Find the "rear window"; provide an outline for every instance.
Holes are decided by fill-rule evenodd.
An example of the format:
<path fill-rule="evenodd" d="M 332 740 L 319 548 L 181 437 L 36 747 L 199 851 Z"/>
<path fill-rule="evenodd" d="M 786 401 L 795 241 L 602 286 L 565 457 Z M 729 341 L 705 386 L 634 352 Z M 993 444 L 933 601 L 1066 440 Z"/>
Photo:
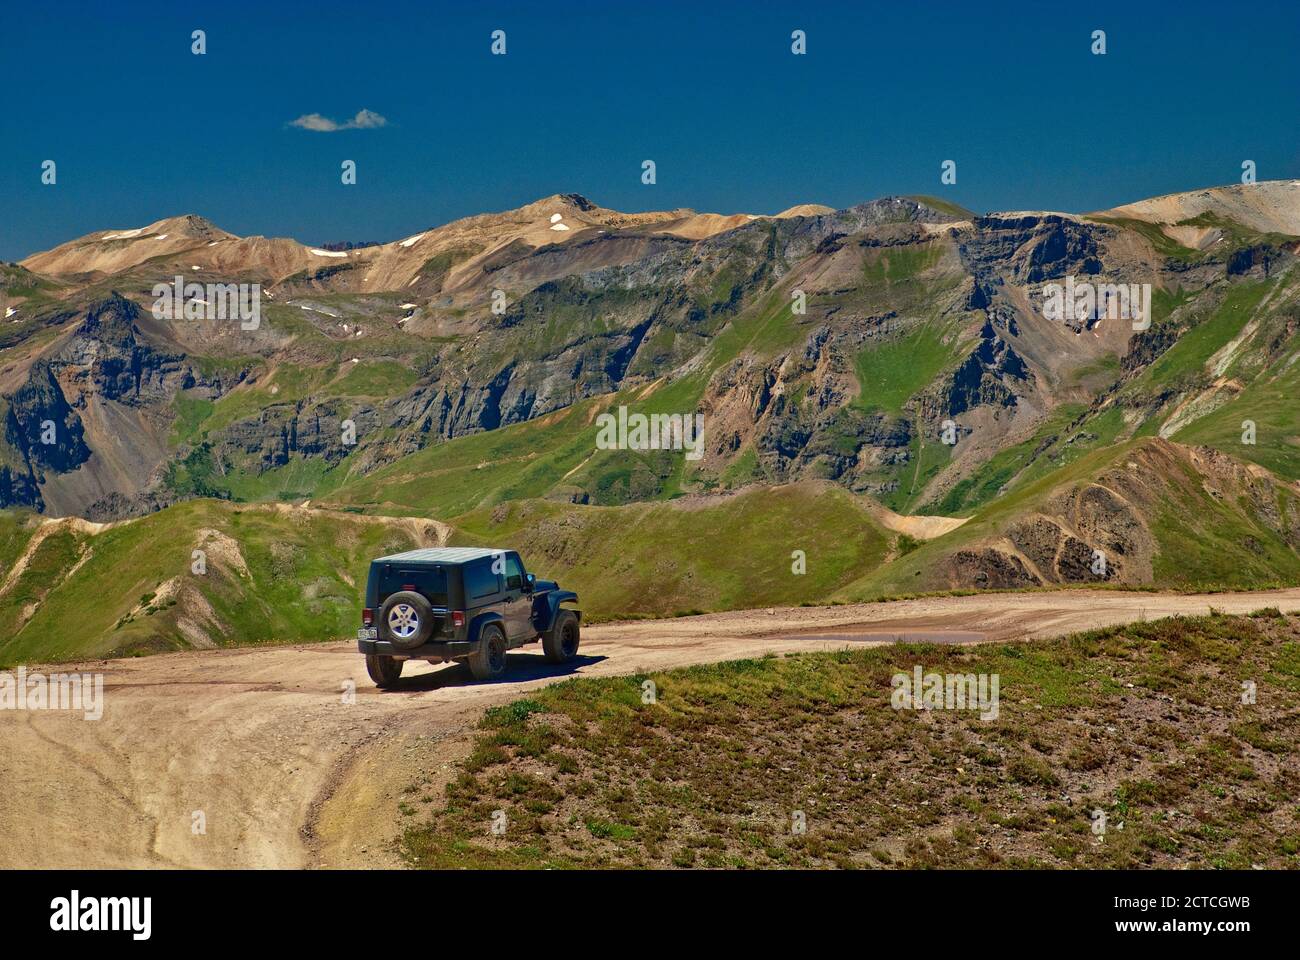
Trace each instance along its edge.
<path fill-rule="evenodd" d="M 432 605 L 446 607 L 448 603 L 448 583 L 445 568 L 410 568 L 392 567 L 381 571 L 379 579 L 379 594 L 376 600 L 376 605 L 381 604 L 392 593 L 406 589 L 413 589 L 427 598 Z"/>
<path fill-rule="evenodd" d="M 485 558 L 467 565 L 464 570 L 465 595 L 469 602 L 499 593 L 500 588 L 499 576 L 492 571 L 492 558 Z"/>

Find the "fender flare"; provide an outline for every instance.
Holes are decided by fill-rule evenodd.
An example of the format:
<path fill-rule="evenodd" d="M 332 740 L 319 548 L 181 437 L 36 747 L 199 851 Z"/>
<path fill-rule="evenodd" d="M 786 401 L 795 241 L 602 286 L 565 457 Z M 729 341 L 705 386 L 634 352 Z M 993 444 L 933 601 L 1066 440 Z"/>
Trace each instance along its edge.
<path fill-rule="evenodd" d="M 578 596 L 574 591 L 554 590 L 549 593 L 546 599 L 547 605 L 547 615 L 546 622 L 538 632 L 545 634 L 549 633 L 554 626 L 561 604 L 565 602 L 574 602 L 578 601 Z M 573 613 L 581 620 L 581 611 L 572 609 Z"/>
<path fill-rule="evenodd" d="M 467 640 L 472 643 L 476 643 L 480 640 L 483 627 L 491 623 L 504 623 L 504 619 L 498 612 L 485 612 L 475 617 L 471 622 L 467 631 Z"/>

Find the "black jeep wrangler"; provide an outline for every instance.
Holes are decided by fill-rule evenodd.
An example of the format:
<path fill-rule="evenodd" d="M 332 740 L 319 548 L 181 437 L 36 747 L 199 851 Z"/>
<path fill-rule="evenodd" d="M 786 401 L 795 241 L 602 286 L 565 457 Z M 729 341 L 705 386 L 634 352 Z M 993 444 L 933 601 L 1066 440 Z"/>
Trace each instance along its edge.
<path fill-rule="evenodd" d="M 371 561 L 358 640 L 370 676 L 381 689 L 399 679 L 405 659 L 420 659 L 435 663 L 447 661 L 467 662 L 476 680 L 499 678 L 506 670 L 506 650 L 541 639 L 546 660 L 558 664 L 572 659 L 578 651 L 580 611 L 559 606 L 577 600 L 577 593 L 560 590 L 555 582 L 538 580 L 526 571 L 516 551 L 473 548 L 429 548 L 384 557 Z"/>

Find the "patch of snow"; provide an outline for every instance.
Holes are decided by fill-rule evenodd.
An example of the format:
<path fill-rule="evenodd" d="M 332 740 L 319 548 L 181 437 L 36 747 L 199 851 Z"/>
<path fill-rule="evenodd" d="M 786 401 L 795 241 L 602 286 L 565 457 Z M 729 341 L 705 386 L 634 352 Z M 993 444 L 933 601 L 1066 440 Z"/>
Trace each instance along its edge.
<path fill-rule="evenodd" d="M 201 268 L 197 265 L 192 265 L 191 270 L 196 271 L 200 269 Z"/>
<path fill-rule="evenodd" d="M 16 308 L 10 307 L 6 309 L 5 316 L 5 320 L 12 316 L 17 312 Z"/>
<path fill-rule="evenodd" d="M 309 252 L 314 255 L 333 258 L 346 258 L 348 254 L 344 251 L 329 251 L 313 248 L 309 248 Z"/>
<path fill-rule="evenodd" d="M 557 213 L 552 215 L 550 219 L 551 224 L 557 223 L 561 221 L 563 217 L 562 213 Z"/>
<path fill-rule="evenodd" d="M 408 283 L 408 287 L 415 284 L 421 278 L 417 275 L 413 280 Z"/>
<path fill-rule="evenodd" d="M 414 309 L 417 305 L 413 303 L 407 303 L 400 305 L 399 309 Z"/>
<path fill-rule="evenodd" d="M 159 240 L 163 240 L 167 238 L 169 234 L 161 234 L 153 236 L 152 239 Z"/>
<path fill-rule="evenodd" d="M 405 248 L 408 248 L 413 245 L 424 237 L 426 233 L 422 233 L 413 236 L 401 241 L 399 245 Z"/>
<path fill-rule="evenodd" d="M 553 231 L 567 231 L 570 229 L 566 224 L 560 223 L 555 223 L 549 228 Z"/>
<path fill-rule="evenodd" d="M 359 358 L 352 358 L 350 362 L 355 364 L 359 362 Z"/>
<path fill-rule="evenodd" d="M 106 235 L 100 239 L 104 240 L 121 239 L 133 238 L 138 236 L 143 232 L 144 228 L 143 227 L 132 230 L 123 231 Z"/>
<path fill-rule="evenodd" d="M 206 245 L 209 247 L 219 244 L 218 243 L 221 241 L 213 241 Z"/>

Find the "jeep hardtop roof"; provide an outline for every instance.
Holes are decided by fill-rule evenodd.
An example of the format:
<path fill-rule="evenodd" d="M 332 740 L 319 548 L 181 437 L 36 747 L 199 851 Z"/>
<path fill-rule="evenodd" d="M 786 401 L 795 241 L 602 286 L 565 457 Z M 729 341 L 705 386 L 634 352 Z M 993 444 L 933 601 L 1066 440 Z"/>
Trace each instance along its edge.
<path fill-rule="evenodd" d="M 487 557 L 492 557 L 510 552 L 505 550 L 481 548 L 423 548 L 378 558 L 372 563 L 426 563 L 461 564 Z"/>

